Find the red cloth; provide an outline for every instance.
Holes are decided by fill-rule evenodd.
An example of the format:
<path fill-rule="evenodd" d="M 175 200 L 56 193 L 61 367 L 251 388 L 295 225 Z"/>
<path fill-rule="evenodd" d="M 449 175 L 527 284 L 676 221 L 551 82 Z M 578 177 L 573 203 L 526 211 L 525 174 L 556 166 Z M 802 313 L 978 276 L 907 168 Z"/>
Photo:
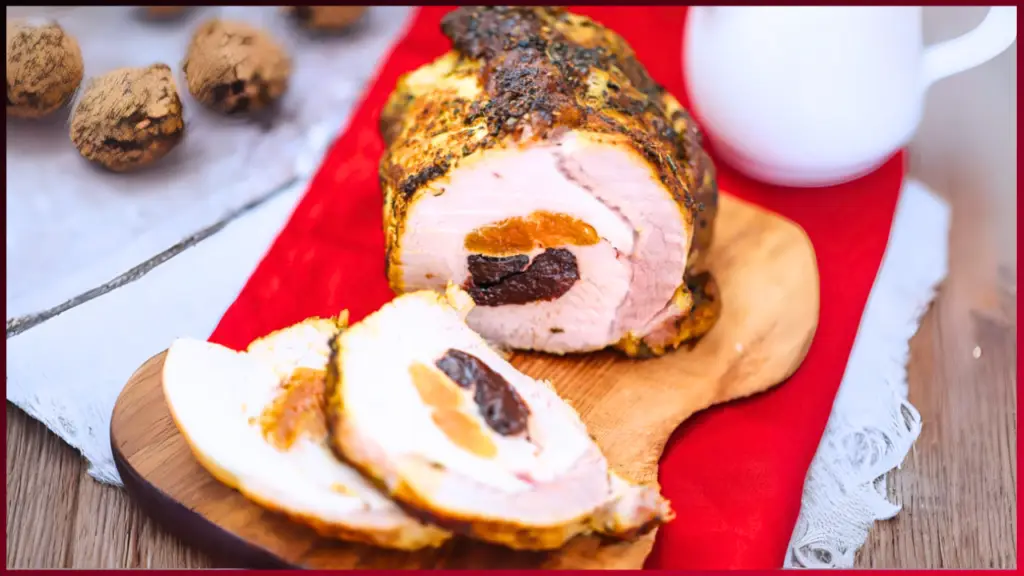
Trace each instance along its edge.
<path fill-rule="evenodd" d="M 872 175 L 834 189 L 801 190 L 776 188 L 751 181 L 720 165 L 721 189 L 777 212 L 802 225 L 816 248 L 821 284 L 820 326 L 804 364 L 788 382 L 764 394 L 705 411 L 684 424 L 669 444 L 661 465 L 661 482 L 679 517 L 661 530 L 648 566 L 662 568 L 775 568 L 781 566 L 799 510 L 804 479 L 823 432 L 871 288 L 885 248 L 903 174 L 902 153 Z M 378 113 L 400 75 L 432 60 L 450 47 L 437 25 L 446 7 L 421 8 L 406 36 L 396 46 L 341 137 L 336 141 L 286 227 L 217 327 L 210 340 L 240 349 L 253 339 L 313 315 L 332 315 L 347 307 L 356 321 L 394 297 L 384 279 L 384 244 L 377 167 L 383 145 L 377 129 Z M 685 7 L 598 7 L 575 9 L 613 27 L 626 38 L 654 78 L 676 95 L 684 95 L 681 52 Z"/>

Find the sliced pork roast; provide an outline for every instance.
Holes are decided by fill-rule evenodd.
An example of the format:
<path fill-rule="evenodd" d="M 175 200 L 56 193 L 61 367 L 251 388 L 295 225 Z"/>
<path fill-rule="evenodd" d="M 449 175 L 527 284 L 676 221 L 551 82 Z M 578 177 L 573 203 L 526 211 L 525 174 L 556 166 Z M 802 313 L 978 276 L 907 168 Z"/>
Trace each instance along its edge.
<path fill-rule="evenodd" d="M 452 285 L 443 293 L 427 290 L 402 295 L 335 338 L 328 376 L 328 417 L 333 445 L 340 455 L 378 483 L 411 513 L 456 533 L 518 549 L 556 549 L 576 535 L 593 531 L 624 538 L 636 536 L 673 517 L 670 508 L 655 486 L 633 486 L 610 472 L 608 463 L 571 406 L 562 400 L 548 383 L 536 381 L 517 371 L 463 322 L 474 306 L 470 294 Z"/>
<path fill-rule="evenodd" d="M 450 537 L 450 533 L 412 518 L 353 468 L 339 461 L 327 442 L 325 385 L 330 339 L 345 325 L 344 319 L 311 319 L 253 342 L 246 352 L 237 352 L 210 342 L 179 338 L 169 349 L 163 367 L 163 388 L 171 415 L 200 464 L 215 477 L 264 508 L 284 514 L 326 536 L 404 550 L 438 546 Z"/>
<path fill-rule="evenodd" d="M 542 7 L 462 7 L 445 16 L 441 26 L 455 50 L 403 77 L 382 112 L 381 129 L 388 147 L 379 167 L 385 200 L 388 279 L 397 293 L 426 289 L 441 290 L 449 280 L 465 287 L 477 305 L 468 318 L 469 325 L 491 341 L 515 348 L 561 353 L 589 351 L 615 345 L 631 355 L 659 354 L 708 331 L 717 317 L 718 297 L 710 276 L 693 274 L 710 242 L 717 204 L 715 173 L 691 117 L 670 94 L 652 80 L 621 37 L 589 19 L 561 9 Z"/>

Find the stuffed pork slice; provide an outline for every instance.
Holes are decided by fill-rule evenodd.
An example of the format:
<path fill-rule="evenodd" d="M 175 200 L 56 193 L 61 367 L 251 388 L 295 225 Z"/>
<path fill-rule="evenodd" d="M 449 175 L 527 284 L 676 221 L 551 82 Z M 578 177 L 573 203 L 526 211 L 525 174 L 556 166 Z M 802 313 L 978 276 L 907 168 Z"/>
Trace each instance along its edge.
<path fill-rule="evenodd" d="M 211 475 L 257 504 L 309 526 L 324 536 L 406 550 L 440 545 L 450 534 L 412 518 L 385 496 L 356 470 L 338 460 L 326 442 L 325 401 L 325 370 L 329 353 L 329 339 L 344 325 L 344 320 L 311 319 L 256 341 L 243 353 L 213 343 L 179 338 L 169 349 L 163 366 L 163 389 L 171 415 L 197 460 Z"/>
<path fill-rule="evenodd" d="M 612 481 L 607 462 L 576 413 L 547 383 L 536 381 L 518 372 L 463 322 L 474 303 L 463 290 L 450 286 L 444 294 L 425 290 L 403 295 L 335 338 L 328 409 L 333 444 L 343 457 L 385 487 L 391 496 L 414 514 L 463 535 L 513 548 L 538 550 L 558 548 L 575 536 L 595 529 L 610 535 L 631 536 L 670 518 L 671 512 L 655 487 L 632 487 L 647 496 L 624 501 L 622 489 Z"/>

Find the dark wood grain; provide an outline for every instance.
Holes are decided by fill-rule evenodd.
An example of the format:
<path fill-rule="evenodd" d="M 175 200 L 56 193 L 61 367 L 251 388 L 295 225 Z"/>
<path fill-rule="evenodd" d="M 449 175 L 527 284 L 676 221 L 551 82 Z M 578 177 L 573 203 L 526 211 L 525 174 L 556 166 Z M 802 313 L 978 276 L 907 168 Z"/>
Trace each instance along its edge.
<path fill-rule="evenodd" d="M 784 381 L 802 362 L 818 325 L 819 283 L 814 250 L 805 233 L 795 223 L 723 193 L 720 202 L 715 242 L 706 254 L 706 264 L 719 283 L 724 305 L 718 324 L 695 346 L 639 363 L 613 351 L 563 357 L 538 354 L 516 354 L 511 362 L 533 378 L 551 380 L 561 396 L 578 411 L 611 465 L 621 476 L 641 483 L 656 480 L 659 461 L 668 438 L 684 419 L 707 407 L 760 392 Z M 362 568 L 641 568 L 654 542 L 654 532 L 634 542 L 616 542 L 596 537 L 578 537 L 559 550 L 546 553 L 524 553 L 455 537 L 439 549 L 405 553 L 321 538 L 307 528 L 257 506 L 207 473 L 198 463 L 174 423 L 164 398 L 161 379 L 163 354 L 148 361 L 129 379 L 114 408 L 111 424 L 111 447 L 126 487 L 145 510 L 189 542 L 217 553 L 230 565 L 247 567 Z"/>

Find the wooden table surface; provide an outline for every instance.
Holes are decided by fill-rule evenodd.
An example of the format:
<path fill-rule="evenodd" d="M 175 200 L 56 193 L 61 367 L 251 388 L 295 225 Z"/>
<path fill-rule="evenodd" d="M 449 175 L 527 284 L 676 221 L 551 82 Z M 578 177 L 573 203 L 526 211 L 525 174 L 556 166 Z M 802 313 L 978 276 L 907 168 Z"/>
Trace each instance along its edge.
<path fill-rule="evenodd" d="M 909 369 L 910 399 L 922 414 L 923 432 L 901 470 L 888 477 L 889 494 L 905 508 L 894 520 L 877 523 L 857 557 L 857 566 L 904 568 L 1016 568 L 1016 135 L 1016 46 L 985 65 L 939 83 L 930 90 L 924 123 L 911 148 L 911 172 L 952 203 L 950 274 L 912 343 Z M 92 481 L 80 456 L 43 426 L 7 404 L 7 567 L 12 568 L 107 568 L 140 567 L 190 568 L 211 566 L 204 554 L 184 546 L 139 512 L 123 491 Z M 983 8 L 928 8 L 925 13 L 926 39 L 930 42 L 960 34 L 980 22 Z"/>

